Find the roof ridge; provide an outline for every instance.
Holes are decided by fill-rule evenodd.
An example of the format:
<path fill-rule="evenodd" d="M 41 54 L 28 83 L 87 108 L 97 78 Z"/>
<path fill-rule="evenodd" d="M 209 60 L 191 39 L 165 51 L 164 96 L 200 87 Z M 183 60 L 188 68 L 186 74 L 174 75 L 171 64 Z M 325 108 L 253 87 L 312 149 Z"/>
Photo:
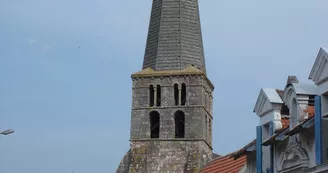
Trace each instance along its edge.
<path fill-rule="evenodd" d="M 245 166 L 246 162 L 246 156 L 241 157 L 235 160 L 235 159 L 230 156 L 234 153 L 232 152 L 233 153 L 229 153 L 221 157 L 214 159 L 207 164 L 201 171 L 201 173 L 219 173 L 217 172 L 224 173 L 238 173 L 238 172 L 241 168 Z"/>
<path fill-rule="evenodd" d="M 225 155 L 221 156 L 218 157 L 213 159 L 209 162 L 206 164 L 209 164 L 214 161 L 222 159 L 226 157 L 227 157 L 231 158 L 229 156 L 233 155 L 236 151 L 232 152 L 231 152 Z M 238 150 L 237 149 L 237 151 L 238 151 Z"/>

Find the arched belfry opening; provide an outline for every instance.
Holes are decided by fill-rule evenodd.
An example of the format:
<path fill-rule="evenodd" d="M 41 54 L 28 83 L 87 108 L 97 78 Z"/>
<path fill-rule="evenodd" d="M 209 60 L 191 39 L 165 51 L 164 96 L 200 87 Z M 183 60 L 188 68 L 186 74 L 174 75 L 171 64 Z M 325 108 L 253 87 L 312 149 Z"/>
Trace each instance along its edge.
<path fill-rule="evenodd" d="M 185 105 L 186 103 L 186 85 L 184 82 L 181 86 L 181 105 Z"/>
<path fill-rule="evenodd" d="M 185 136 L 185 115 L 182 111 L 178 111 L 174 114 L 175 124 L 175 138 L 184 138 Z"/>
<path fill-rule="evenodd" d="M 174 84 L 174 96 L 175 106 L 178 106 L 179 104 L 179 91 L 178 84 Z"/>
<path fill-rule="evenodd" d="M 153 138 L 159 138 L 160 124 L 160 115 L 157 111 L 153 111 L 149 114 L 150 118 L 150 137 Z"/>
<path fill-rule="evenodd" d="M 161 106 L 161 86 L 159 85 L 158 84 L 156 90 L 157 88 L 157 101 L 156 106 Z"/>
<path fill-rule="evenodd" d="M 150 85 L 149 88 L 149 106 L 152 107 L 154 106 L 154 89 L 153 85 Z"/>

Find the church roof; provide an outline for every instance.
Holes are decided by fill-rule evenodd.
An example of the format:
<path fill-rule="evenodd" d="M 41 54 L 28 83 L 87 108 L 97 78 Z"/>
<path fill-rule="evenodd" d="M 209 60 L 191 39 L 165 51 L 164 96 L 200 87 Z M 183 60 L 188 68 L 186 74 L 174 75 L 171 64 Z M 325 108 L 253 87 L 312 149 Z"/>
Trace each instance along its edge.
<path fill-rule="evenodd" d="M 237 159 L 232 158 L 232 154 L 228 154 L 228 155 L 221 157 L 215 159 L 207 164 L 207 166 L 199 173 L 237 173 L 245 166 L 246 162 L 246 156 L 243 156 Z"/>
<path fill-rule="evenodd" d="M 198 0 L 188 0 L 184 1 L 178 0 L 153 0 L 153 1 L 148 34 L 144 59 L 143 65 L 143 69 L 150 68 L 154 69 L 155 71 L 166 70 L 181 70 L 185 68 L 189 65 L 193 65 L 205 72 L 206 72 L 201 29 L 199 11 Z"/>

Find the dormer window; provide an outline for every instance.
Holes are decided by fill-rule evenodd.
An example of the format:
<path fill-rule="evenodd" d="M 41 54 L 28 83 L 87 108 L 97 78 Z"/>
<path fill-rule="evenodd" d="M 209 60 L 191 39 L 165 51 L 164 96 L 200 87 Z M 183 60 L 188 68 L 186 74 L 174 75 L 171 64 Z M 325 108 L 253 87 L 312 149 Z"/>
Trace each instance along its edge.
<path fill-rule="evenodd" d="M 281 112 L 280 110 L 281 115 L 290 115 L 288 106 L 284 103 L 282 106 Z"/>
<path fill-rule="evenodd" d="M 270 136 L 270 124 L 268 123 L 264 124 L 263 123 L 262 130 L 262 136 L 263 134 L 262 138 L 264 139 L 268 139 Z"/>
<path fill-rule="evenodd" d="M 315 96 L 311 95 L 312 96 L 309 96 L 308 106 L 314 106 L 315 104 Z"/>

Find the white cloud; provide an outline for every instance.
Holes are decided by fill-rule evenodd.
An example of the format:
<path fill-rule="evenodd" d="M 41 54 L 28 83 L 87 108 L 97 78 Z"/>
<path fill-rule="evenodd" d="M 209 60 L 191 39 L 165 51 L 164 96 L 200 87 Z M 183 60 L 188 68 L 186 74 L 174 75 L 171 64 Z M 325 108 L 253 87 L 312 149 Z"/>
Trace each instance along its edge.
<path fill-rule="evenodd" d="M 28 38 L 24 38 L 24 41 L 30 44 L 33 44 L 37 42 L 35 39 L 27 37 Z"/>
<path fill-rule="evenodd" d="M 47 52 L 53 47 L 48 44 L 43 44 L 43 49 L 42 47 L 43 52 Z"/>
<path fill-rule="evenodd" d="M 30 37 L 27 37 L 23 39 L 24 41 L 25 42 L 30 45 L 35 45 L 35 46 L 40 48 L 42 52 L 47 52 L 52 49 L 52 46 L 47 43 L 45 43 L 37 42 L 37 40 Z"/>

